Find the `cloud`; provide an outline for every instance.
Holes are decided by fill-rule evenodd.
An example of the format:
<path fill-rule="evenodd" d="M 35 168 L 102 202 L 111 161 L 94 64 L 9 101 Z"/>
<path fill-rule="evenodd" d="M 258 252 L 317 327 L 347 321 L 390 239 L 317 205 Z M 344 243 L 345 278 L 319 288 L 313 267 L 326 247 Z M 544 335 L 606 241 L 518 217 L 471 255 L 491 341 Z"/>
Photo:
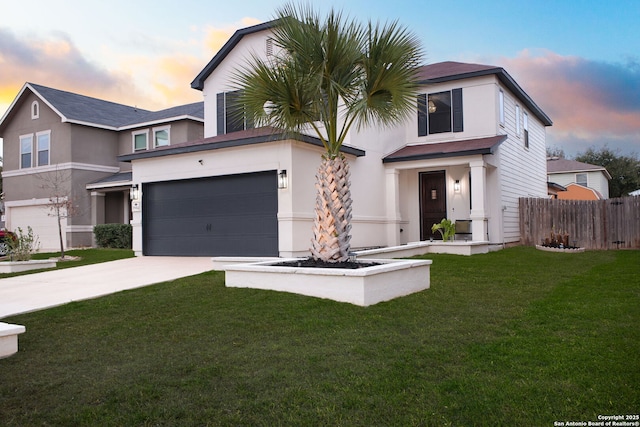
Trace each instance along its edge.
<path fill-rule="evenodd" d="M 222 47 L 238 28 L 241 28 L 256 25 L 263 22 L 257 19 L 247 17 L 242 19 L 239 23 L 221 28 L 208 26 L 205 30 L 204 47 L 211 52 L 217 52 Z"/>
<path fill-rule="evenodd" d="M 2 72 L 0 82 L 0 110 L 4 112 L 25 82 L 31 82 L 105 99 L 113 99 L 133 101 L 139 92 L 129 82 L 126 75 L 106 69 L 87 60 L 65 33 L 58 32 L 52 33 L 45 38 L 38 38 L 34 36 L 18 37 L 9 30 L 0 28 L 0 68 Z"/>
<path fill-rule="evenodd" d="M 242 20 L 224 27 L 190 27 L 191 35 L 185 39 L 169 39 L 163 34 L 157 35 L 139 32 L 131 32 L 126 39 L 116 36 L 114 45 L 108 45 L 106 38 L 96 54 L 105 63 L 101 64 L 90 61 L 84 53 L 80 51 L 68 34 L 61 32 L 53 32 L 41 35 L 17 34 L 0 26 L 0 117 L 4 112 L 26 81 L 116 102 L 148 109 L 160 109 L 202 100 L 202 94 L 190 88 L 190 83 L 201 70 L 237 29 L 260 23 L 256 18 L 243 18 Z"/>
<path fill-rule="evenodd" d="M 557 145 L 569 148 L 571 152 L 582 151 L 590 146 L 601 146 L 606 143 L 626 151 L 640 151 L 640 66 L 636 60 L 630 59 L 625 63 L 610 63 L 590 60 L 573 56 L 562 56 L 550 51 L 536 51 L 524 50 L 516 58 L 501 58 L 497 61 L 511 74 L 534 100 L 553 120 L 553 126 L 547 129 L 548 139 Z"/>

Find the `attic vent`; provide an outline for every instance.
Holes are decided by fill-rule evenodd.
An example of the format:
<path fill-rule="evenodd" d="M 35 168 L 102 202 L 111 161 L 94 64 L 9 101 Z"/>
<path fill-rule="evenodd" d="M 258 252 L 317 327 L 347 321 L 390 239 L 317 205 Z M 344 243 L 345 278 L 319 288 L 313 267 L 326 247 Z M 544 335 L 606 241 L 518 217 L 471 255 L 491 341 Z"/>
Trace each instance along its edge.
<path fill-rule="evenodd" d="M 31 108 L 31 118 L 34 119 L 38 119 L 39 117 L 39 105 L 38 101 L 33 101 Z"/>
<path fill-rule="evenodd" d="M 266 41 L 266 55 L 268 56 L 272 56 L 273 54 L 273 39 L 269 38 Z"/>

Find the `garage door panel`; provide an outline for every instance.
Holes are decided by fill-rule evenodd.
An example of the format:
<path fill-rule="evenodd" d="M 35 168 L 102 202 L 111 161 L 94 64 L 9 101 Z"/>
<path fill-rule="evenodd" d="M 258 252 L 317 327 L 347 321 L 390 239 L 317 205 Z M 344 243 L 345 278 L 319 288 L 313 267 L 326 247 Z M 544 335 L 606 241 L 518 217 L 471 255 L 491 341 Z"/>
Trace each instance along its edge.
<path fill-rule="evenodd" d="M 36 236 L 40 245 L 40 250 L 47 251 L 59 250 L 60 245 L 59 240 L 57 217 L 52 216 L 50 211 L 46 206 L 40 205 L 32 206 L 9 207 L 7 214 L 7 228 L 15 232 L 19 227 L 25 235 L 28 231 L 29 226 L 33 230 L 34 236 Z M 62 219 L 62 226 L 63 236 L 66 236 L 66 219 Z"/>
<path fill-rule="evenodd" d="M 146 255 L 213 256 L 217 255 L 278 256 L 277 221 L 277 188 L 276 171 L 146 184 L 143 188 L 143 251 Z"/>

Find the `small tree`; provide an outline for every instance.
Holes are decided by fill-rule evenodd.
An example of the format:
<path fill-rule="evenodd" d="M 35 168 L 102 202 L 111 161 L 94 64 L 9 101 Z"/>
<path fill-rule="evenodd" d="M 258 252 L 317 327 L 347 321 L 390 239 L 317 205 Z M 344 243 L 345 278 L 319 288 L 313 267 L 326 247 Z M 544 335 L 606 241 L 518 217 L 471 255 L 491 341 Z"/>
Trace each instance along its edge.
<path fill-rule="evenodd" d="M 60 249 L 60 258 L 65 258 L 65 248 L 62 230 L 62 221 L 80 214 L 77 204 L 71 195 L 71 171 L 61 171 L 56 167 L 55 171 L 45 174 L 39 174 L 35 177 L 43 183 L 39 187 L 48 193 L 49 201 L 46 206 L 49 211 L 49 216 L 55 217 L 57 220 Z"/>
<path fill-rule="evenodd" d="M 547 158 L 555 158 L 553 157 L 562 158 L 566 158 L 564 150 L 559 147 L 554 146 L 550 147 L 547 147 L 546 150 Z"/>
<path fill-rule="evenodd" d="M 29 261 L 33 253 L 37 252 L 39 248 L 39 241 L 37 236 L 33 232 L 32 228 L 28 225 L 26 234 L 19 226 L 16 230 L 15 235 L 15 239 L 7 238 L 6 241 L 9 246 L 9 250 L 10 256 L 13 261 Z"/>

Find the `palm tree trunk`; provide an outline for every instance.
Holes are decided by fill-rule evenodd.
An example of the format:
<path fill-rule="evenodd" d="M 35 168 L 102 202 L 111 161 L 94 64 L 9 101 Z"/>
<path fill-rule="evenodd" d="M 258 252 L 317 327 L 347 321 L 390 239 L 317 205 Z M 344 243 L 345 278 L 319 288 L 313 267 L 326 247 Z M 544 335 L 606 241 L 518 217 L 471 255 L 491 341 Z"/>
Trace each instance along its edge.
<path fill-rule="evenodd" d="M 316 176 L 316 188 L 317 192 L 311 253 L 313 258 L 326 262 L 342 262 L 348 260 L 350 249 L 350 236 L 352 211 L 351 204 L 349 164 L 342 154 L 332 159 L 325 155 L 323 157 Z"/>

